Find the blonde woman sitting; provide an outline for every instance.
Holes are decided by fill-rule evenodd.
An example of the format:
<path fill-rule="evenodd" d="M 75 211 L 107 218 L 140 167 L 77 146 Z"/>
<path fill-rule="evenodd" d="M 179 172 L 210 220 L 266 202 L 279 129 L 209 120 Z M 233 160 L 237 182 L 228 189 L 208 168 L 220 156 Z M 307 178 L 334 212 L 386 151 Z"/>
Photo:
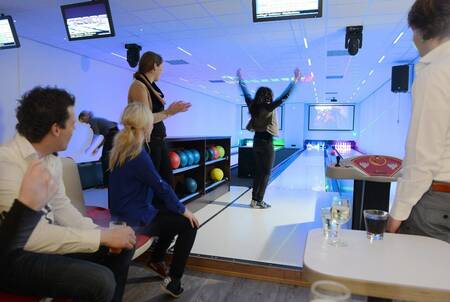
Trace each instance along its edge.
<path fill-rule="evenodd" d="M 141 103 L 131 103 L 125 108 L 121 120 L 124 127 L 115 137 L 113 148 L 110 155 L 110 164 L 109 195 L 111 211 L 114 218 L 124 221 L 135 229 L 137 233 L 147 234 L 158 239 L 147 266 L 155 271 L 164 279 L 160 287 L 173 297 L 179 297 L 183 291 L 180 281 L 182 277 L 187 260 L 194 242 L 199 224 L 195 216 L 181 203 L 170 185 L 162 179 L 156 170 L 149 155 L 143 148 L 144 142 L 148 143 L 153 125 L 153 116 L 147 106 Z M 169 273 L 166 272 L 164 261 L 165 253 L 175 236 L 177 237 L 174 249 L 174 253 Z M 152 199 L 155 197 L 164 202 L 164 208 L 157 210 L 152 204 Z"/>

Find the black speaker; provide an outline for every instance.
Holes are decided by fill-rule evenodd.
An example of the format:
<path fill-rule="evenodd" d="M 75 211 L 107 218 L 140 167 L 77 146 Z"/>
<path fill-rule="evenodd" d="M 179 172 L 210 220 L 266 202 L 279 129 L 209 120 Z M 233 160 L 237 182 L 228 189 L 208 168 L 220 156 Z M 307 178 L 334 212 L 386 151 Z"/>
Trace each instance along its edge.
<path fill-rule="evenodd" d="M 391 91 L 395 93 L 404 92 L 408 92 L 409 90 L 410 76 L 410 66 L 408 65 L 402 65 L 398 66 L 393 66 L 392 69 L 392 74 Z"/>

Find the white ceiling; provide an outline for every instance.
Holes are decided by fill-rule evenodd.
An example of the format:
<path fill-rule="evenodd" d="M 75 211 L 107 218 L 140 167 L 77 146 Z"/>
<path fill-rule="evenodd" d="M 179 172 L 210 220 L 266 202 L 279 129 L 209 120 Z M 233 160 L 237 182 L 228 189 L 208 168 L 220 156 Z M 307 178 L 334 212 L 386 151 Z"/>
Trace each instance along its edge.
<path fill-rule="evenodd" d="M 237 68 L 242 67 L 246 80 L 269 80 L 269 82 L 249 83 L 249 88 L 253 90 L 262 85 L 272 87 L 276 93 L 281 92 L 287 83 L 271 81 L 292 76 L 292 72 L 297 65 L 305 75 L 314 72 L 315 82 L 305 82 L 291 98 L 289 102 L 323 102 L 335 96 L 340 102 L 359 103 L 390 77 L 391 65 L 412 62 L 418 55 L 411 42 L 411 32 L 407 26 L 406 17 L 413 0 L 324 0 L 323 17 L 318 19 L 302 19 L 272 22 L 253 23 L 251 0 L 110 0 L 116 37 L 72 42 L 67 41 L 59 5 L 83 1 L 51 0 L 0 0 L 0 12 L 14 17 L 18 36 L 42 42 L 128 69 L 128 62 L 110 53 L 126 56 L 125 43 L 138 43 L 146 50 L 151 50 L 161 54 L 165 60 L 184 59 L 189 65 L 175 65 L 165 64 L 165 71 L 161 80 L 214 96 L 233 103 L 243 102 L 235 83 L 211 83 L 210 80 L 220 80 L 228 76 L 234 76 Z M 349 25 L 364 25 L 364 45 L 357 56 L 327 56 L 327 51 L 344 50 L 345 28 Z M 403 30 L 404 35 L 396 45 L 392 43 Z M 343 76 L 343 79 L 327 79 L 326 76 Z M 190 52 L 192 57 L 180 51 L 178 46 Z M 384 61 L 377 63 L 382 56 L 386 57 Z M 304 37 L 309 47 L 305 48 Z M 207 64 L 214 66 L 216 70 L 211 69 Z M 310 57 L 312 65 L 307 65 Z M 315 94 L 314 87 L 317 91 L 317 101 Z"/>

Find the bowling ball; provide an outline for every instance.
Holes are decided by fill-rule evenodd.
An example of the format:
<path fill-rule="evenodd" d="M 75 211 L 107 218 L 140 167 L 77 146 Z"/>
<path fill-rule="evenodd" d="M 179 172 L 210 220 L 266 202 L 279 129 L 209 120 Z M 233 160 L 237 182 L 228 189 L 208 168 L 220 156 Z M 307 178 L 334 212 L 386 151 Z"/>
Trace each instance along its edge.
<path fill-rule="evenodd" d="M 336 156 L 336 151 L 334 150 L 333 150 L 329 153 L 334 156 L 335 154 Z"/>
<path fill-rule="evenodd" d="M 175 152 L 172 151 L 168 153 L 169 158 L 172 169 L 177 169 L 180 165 L 180 159 L 179 155 Z"/>
<path fill-rule="evenodd" d="M 192 149 L 191 153 L 192 152 L 194 156 L 194 164 L 198 164 L 200 161 L 200 152 L 198 150 Z"/>
<path fill-rule="evenodd" d="M 221 146 L 216 146 L 217 151 L 218 149 L 219 154 L 219 158 L 223 158 L 225 155 L 225 149 Z"/>
<path fill-rule="evenodd" d="M 197 188 L 197 183 L 193 178 L 189 177 L 186 177 L 184 181 L 185 189 L 188 193 L 192 193 L 196 192 Z"/>
<path fill-rule="evenodd" d="M 219 153 L 219 152 L 215 146 L 212 146 L 211 149 L 212 149 L 214 153 L 214 157 L 213 157 L 214 159 L 218 159 L 220 154 Z"/>
<path fill-rule="evenodd" d="M 224 174 L 222 170 L 218 168 L 211 169 L 210 176 L 213 181 L 219 181 L 223 179 L 224 175 Z"/>
<path fill-rule="evenodd" d="M 189 150 L 187 150 L 185 151 L 188 161 L 187 166 L 189 166 L 193 165 L 195 160 L 194 157 L 193 153 Z"/>
<path fill-rule="evenodd" d="M 181 167 L 185 167 L 186 166 L 188 162 L 188 158 L 185 152 L 183 151 L 178 151 L 178 152 L 180 159 L 180 165 Z"/>
<path fill-rule="evenodd" d="M 205 151 L 205 161 L 208 161 L 209 159 L 209 152 L 207 148 Z"/>
<path fill-rule="evenodd" d="M 215 154 L 214 150 L 210 147 L 209 149 L 208 147 L 209 156 L 209 160 L 214 160 Z"/>

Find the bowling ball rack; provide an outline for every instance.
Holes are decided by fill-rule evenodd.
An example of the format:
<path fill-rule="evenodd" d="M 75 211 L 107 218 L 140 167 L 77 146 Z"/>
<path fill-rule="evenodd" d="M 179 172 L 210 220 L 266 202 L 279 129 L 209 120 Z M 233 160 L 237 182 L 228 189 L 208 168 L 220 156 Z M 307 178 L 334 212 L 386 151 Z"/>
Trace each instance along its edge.
<path fill-rule="evenodd" d="M 196 200 L 203 200 L 208 201 L 213 200 L 230 191 L 230 178 L 231 180 L 230 161 L 231 137 L 223 136 L 215 137 L 170 137 L 166 139 L 169 151 L 179 154 L 185 154 L 188 158 L 192 153 L 194 160 L 186 160 L 184 164 L 173 170 L 174 180 L 173 186 L 181 202 L 186 203 Z M 211 171 L 216 168 L 222 169 L 224 176 L 220 181 L 215 181 L 210 178 Z M 196 181 L 196 189 L 194 193 L 192 188 L 195 188 L 192 180 Z"/>

